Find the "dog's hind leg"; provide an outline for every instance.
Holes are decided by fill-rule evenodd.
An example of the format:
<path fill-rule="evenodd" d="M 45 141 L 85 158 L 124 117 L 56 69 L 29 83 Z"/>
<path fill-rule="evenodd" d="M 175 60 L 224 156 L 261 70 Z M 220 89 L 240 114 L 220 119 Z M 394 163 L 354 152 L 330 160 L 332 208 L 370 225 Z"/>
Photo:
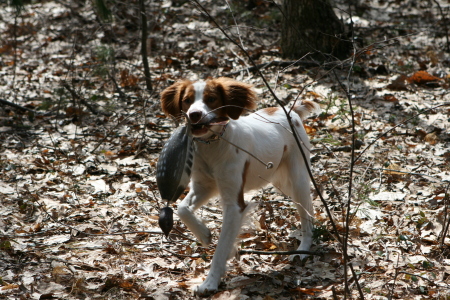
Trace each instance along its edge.
<path fill-rule="evenodd" d="M 314 213 L 313 209 L 311 196 L 310 191 L 310 185 L 309 176 L 306 170 L 301 170 L 301 175 L 293 182 L 292 187 L 292 197 L 294 204 L 298 211 L 300 216 L 301 222 L 301 233 L 302 231 L 301 243 L 297 250 L 305 251 L 309 251 L 312 243 L 313 227 L 313 219 Z M 304 254 L 300 254 L 301 260 L 309 255 Z M 292 261 L 295 257 L 295 255 L 290 258 Z"/>
<path fill-rule="evenodd" d="M 297 209 L 301 220 L 301 231 L 302 235 L 301 239 L 301 243 L 297 250 L 305 251 L 309 251 L 312 242 L 313 222 L 313 217 L 314 215 L 310 190 L 310 180 L 309 175 L 303 162 L 296 159 L 295 160 L 287 161 L 278 171 L 277 177 L 286 179 L 277 182 L 282 192 L 286 193 L 290 197 L 292 198 L 294 205 Z M 309 255 L 301 254 L 300 256 L 301 260 Z M 289 258 L 292 260 L 299 255 L 294 255 Z M 300 156 L 299 160 L 303 160 Z"/>

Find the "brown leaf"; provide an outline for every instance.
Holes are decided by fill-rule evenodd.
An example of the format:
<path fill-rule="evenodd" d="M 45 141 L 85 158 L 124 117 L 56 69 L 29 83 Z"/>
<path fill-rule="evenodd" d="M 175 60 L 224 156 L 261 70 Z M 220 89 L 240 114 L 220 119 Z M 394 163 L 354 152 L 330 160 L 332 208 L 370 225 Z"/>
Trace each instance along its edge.
<path fill-rule="evenodd" d="M 402 169 L 399 165 L 395 164 L 390 164 L 388 168 L 382 172 L 385 174 L 394 175 L 404 175 L 406 174 L 402 172 L 398 172 L 396 171 L 401 171 Z"/>
<path fill-rule="evenodd" d="M 315 288 L 304 288 L 298 287 L 294 289 L 293 290 L 293 291 L 297 291 L 304 294 L 311 295 L 315 295 L 316 292 L 320 292 L 322 290 Z"/>
<path fill-rule="evenodd" d="M 385 94 L 384 96 L 384 100 L 390 102 L 397 102 L 399 101 L 394 95 L 390 94 Z"/>
<path fill-rule="evenodd" d="M 267 228 L 266 221 L 266 217 L 264 213 L 263 216 L 262 214 L 259 220 L 259 222 L 261 229 L 266 230 Z"/>
<path fill-rule="evenodd" d="M 314 128 L 310 126 L 304 124 L 304 127 L 307 134 L 311 135 L 315 133 L 316 133 L 317 130 Z"/>
<path fill-rule="evenodd" d="M 206 58 L 205 65 L 209 67 L 210 68 L 217 68 L 219 66 L 217 58 L 213 56 L 210 56 Z"/>
<path fill-rule="evenodd" d="M 439 63 L 439 59 L 437 54 L 432 50 L 430 50 L 425 54 L 429 57 L 432 64 L 433 65 L 437 65 Z"/>
<path fill-rule="evenodd" d="M 439 140 L 435 132 L 427 134 L 424 138 L 425 141 L 431 145 L 435 145 Z"/>
<path fill-rule="evenodd" d="M 400 75 L 395 79 L 388 85 L 387 86 L 388 89 L 400 91 L 403 90 L 407 90 L 407 86 L 406 86 L 405 82 L 408 78 L 404 75 Z"/>
<path fill-rule="evenodd" d="M 410 77 L 406 79 L 409 83 L 424 84 L 441 80 L 441 78 L 437 77 L 434 76 L 425 71 L 419 71 L 415 73 Z"/>
<path fill-rule="evenodd" d="M 125 69 L 120 72 L 120 85 L 123 87 L 133 87 L 137 85 L 139 79 L 135 76 L 132 73 L 131 75 L 127 69 Z"/>
<path fill-rule="evenodd" d="M 18 288 L 19 288 L 19 285 L 15 284 L 8 284 L 4 286 L 0 289 L 5 290 L 13 289 Z"/>

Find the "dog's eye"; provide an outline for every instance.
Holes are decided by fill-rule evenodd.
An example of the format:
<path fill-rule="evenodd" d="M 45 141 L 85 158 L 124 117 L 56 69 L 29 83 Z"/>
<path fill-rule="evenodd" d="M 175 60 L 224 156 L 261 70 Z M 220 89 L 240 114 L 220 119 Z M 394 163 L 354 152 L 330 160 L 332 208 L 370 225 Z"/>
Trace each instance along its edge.
<path fill-rule="evenodd" d="M 185 98 L 183 101 L 184 103 L 189 104 L 191 103 L 191 99 L 189 98 Z"/>
<path fill-rule="evenodd" d="M 209 97 L 207 100 L 208 103 L 212 103 L 216 101 L 216 98 L 212 97 Z"/>

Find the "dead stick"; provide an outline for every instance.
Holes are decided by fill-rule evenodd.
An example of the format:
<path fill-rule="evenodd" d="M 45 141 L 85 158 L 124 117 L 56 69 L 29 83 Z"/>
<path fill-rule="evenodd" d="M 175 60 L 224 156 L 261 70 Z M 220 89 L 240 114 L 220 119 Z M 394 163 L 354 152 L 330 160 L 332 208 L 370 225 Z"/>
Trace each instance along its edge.
<path fill-rule="evenodd" d="M 32 109 L 30 109 L 8 101 L 3 99 L 0 99 L 0 103 L 23 111 L 31 112 L 36 114 L 36 111 Z"/>
<path fill-rule="evenodd" d="M 239 250 L 239 254 L 250 254 L 269 255 L 292 255 L 299 254 L 314 255 L 318 256 L 322 255 L 322 254 L 315 252 L 299 250 L 285 251 L 265 251 L 253 250 L 249 250 L 241 249 L 243 250 Z"/>

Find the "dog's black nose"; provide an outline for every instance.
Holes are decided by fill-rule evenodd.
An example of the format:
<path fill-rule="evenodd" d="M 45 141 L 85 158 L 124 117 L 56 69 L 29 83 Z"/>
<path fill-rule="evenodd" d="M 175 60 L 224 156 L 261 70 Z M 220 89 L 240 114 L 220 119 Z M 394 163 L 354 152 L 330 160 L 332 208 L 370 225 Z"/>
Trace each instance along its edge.
<path fill-rule="evenodd" d="M 202 116 L 202 112 L 197 110 L 189 112 L 188 116 L 192 123 L 197 123 L 201 120 Z"/>

